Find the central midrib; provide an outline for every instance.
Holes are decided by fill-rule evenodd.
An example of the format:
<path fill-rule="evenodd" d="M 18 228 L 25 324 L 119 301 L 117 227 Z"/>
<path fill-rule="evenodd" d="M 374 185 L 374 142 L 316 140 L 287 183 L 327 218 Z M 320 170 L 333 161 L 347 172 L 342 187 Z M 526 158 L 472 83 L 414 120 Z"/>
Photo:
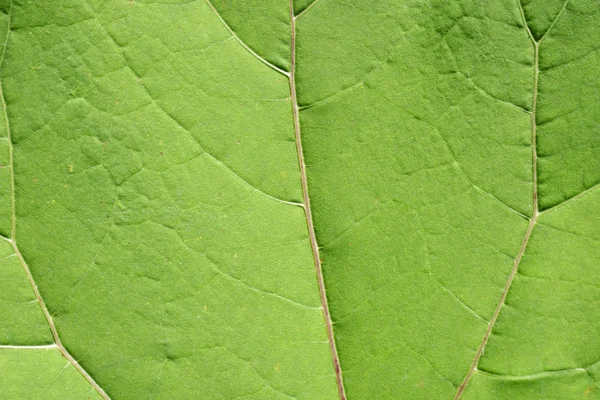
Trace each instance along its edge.
<path fill-rule="evenodd" d="M 299 16 L 294 16 L 294 11 L 293 0 L 289 0 L 291 31 L 290 53 L 291 53 L 289 78 L 294 126 L 295 138 L 301 181 L 303 201 L 303 208 L 305 212 L 306 219 L 309 238 L 314 260 L 321 304 L 323 311 L 328 338 L 340 400 L 346 400 L 341 368 L 337 351 L 331 318 L 329 311 L 318 244 L 315 233 L 308 190 L 306 167 L 304 160 L 303 147 L 302 147 L 298 104 L 297 99 L 295 78 L 296 66 L 296 20 Z"/>
<path fill-rule="evenodd" d="M 480 359 L 504 304 L 509 290 L 516 275 L 521 261 L 534 228 L 538 220 L 540 214 L 539 209 L 537 187 L 537 127 L 536 116 L 538 89 L 539 71 L 539 48 L 540 44 L 556 21 L 551 26 L 540 40 L 536 41 L 528 25 L 520 0 L 516 0 L 517 2 L 524 26 L 533 45 L 534 51 L 534 69 L 533 90 L 531 116 L 531 140 L 532 162 L 532 191 L 533 211 L 525 235 L 518 253 L 516 257 L 501 296 L 486 330 L 482 341 L 477 351 L 471 366 L 457 392 L 453 400 L 460 399 L 476 370 Z"/>

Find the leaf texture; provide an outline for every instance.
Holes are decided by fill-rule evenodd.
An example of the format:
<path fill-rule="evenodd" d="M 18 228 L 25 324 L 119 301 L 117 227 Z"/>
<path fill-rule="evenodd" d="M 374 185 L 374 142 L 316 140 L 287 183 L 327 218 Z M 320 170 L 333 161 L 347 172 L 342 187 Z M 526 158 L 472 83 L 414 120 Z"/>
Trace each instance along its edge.
<path fill-rule="evenodd" d="M 594 0 L 377 0 L 373 1 L 197 0 L 0 0 L 0 92 L 4 110 L 0 119 L 0 264 L 0 367 L 0 397 L 11 399 L 415 399 L 600 399 L 600 273 L 597 266 L 600 255 L 600 56 L 600 3 Z"/>

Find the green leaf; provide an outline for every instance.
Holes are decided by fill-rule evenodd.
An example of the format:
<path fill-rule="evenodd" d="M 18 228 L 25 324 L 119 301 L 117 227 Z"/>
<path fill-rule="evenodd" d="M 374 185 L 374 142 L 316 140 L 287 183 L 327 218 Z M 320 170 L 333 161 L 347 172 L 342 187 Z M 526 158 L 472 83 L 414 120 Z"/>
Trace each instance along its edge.
<path fill-rule="evenodd" d="M 10 243 L 6 241 L 0 241 L 0 319 L 4 322 L 0 328 L 0 343 L 14 345 L 46 345 L 54 342 L 49 328 L 28 280 L 24 273 L 20 260 Z"/>
<path fill-rule="evenodd" d="M 0 101 L 0 236 L 0 368 L 0 397 L 11 399 L 375 399 L 600 399 L 600 275 L 597 266 L 600 255 L 600 55 L 600 3 L 594 0 L 404 0 L 400 1 L 280 0 L 0 0 Z"/>
<path fill-rule="evenodd" d="M 65 359 L 56 348 L 44 347 L 0 348 L 0 368 L 4 371 L 0 378 L 0 391 L 5 399 L 28 399 L 41 398 L 51 400 L 76 399 L 101 399 L 100 395 L 86 382 L 70 362 Z"/>

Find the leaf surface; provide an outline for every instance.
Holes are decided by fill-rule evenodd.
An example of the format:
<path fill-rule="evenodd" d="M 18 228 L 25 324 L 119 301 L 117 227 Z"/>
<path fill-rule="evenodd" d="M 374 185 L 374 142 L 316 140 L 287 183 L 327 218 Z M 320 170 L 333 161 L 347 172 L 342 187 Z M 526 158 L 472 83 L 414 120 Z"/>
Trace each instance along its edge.
<path fill-rule="evenodd" d="M 0 367 L 4 372 L 0 378 L 0 391 L 5 399 L 28 399 L 41 398 L 51 400 L 76 399 L 101 399 L 100 395 L 86 382 L 78 371 L 60 353 L 56 348 L 0 348 Z"/>
<path fill-rule="evenodd" d="M 9 372 L 0 382 L 0 393 L 11 398 L 212 399 L 596 399 L 600 394 L 599 288 L 600 228 L 600 125 L 599 75 L 600 4 L 594 0 L 400 1 L 84 0 L 0 1 L 1 85 L 4 110 L 0 123 L 0 233 L 6 240 L 0 241 L 0 365 Z"/>

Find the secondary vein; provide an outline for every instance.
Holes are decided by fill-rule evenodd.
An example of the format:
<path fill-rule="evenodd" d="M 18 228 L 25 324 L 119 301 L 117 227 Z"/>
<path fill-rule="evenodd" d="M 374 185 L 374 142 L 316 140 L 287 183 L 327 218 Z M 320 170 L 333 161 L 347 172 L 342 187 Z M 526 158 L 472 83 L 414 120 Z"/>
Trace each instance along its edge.
<path fill-rule="evenodd" d="M 13 144 L 2 82 L 0 78 L 0 99 L 6 128 L 9 150 L 10 189 L 11 205 L 11 234 L 8 240 L 12 246 L 14 251 L 22 266 L 34 293 L 37 301 L 47 321 L 54 341 L 54 345 L 46 346 L 31 346 L 35 348 L 51 348 L 56 347 L 60 352 L 81 374 L 96 391 L 106 400 L 111 400 L 103 389 L 99 386 L 91 376 L 74 358 L 66 349 L 62 344 L 52 317 L 41 296 L 36 283 L 30 270 L 16 243 L 16 212 L 15 189 L 14 158 Z M 0 72 L 4 61 L 7 46 L 11 29 L 11 18 L 14 1 L 12 1 L 9 7 L 6 36 L 0 56 Z M 22 348 L 30 348 L 27 345 Z"/>
<path fill-rule="evenodd" d="M 343 383 L 342 374 L 333 331 L 333 326 L 329 310 L 318 245 L 315 233 L 308 191 L 307 177 L 302 145 L 301 138 L 300 123 L 295 80 L 296 62 L 296 18 L 294 14 L 293 0 L 289 0 L 290 9 L 291 31 L 291 57 L 290 72 L 289 76 L 295 137 L 300 174 L 305 214 L 307 223 L 308 233 L 314 260 L 321 303 L 323 311 L 336 380 L 340 400 L 346 400 L 345 392 Z"/>
<path fill-rule="evenodd" d="M 510 288 L 515 277 L 532 233 L 540 215 L 538 202 L 537 179 L 537 127 L 536 116 L 539 73 L 539 46 L 540 41 L 536 41 L 527 23 L 521 1 L 517 0 L 523 23 L 534 48 L 534 75 L 531 118 L 531 139 L 532 161 L 532 190 L 533 212 L 528 225 L 525 235 L 518 253 L 515 259 L 506 283 L 492 317 L 484 334 L 483 339 L 477 351 L 473 361 L 469 369 L 454 398 L 454 400 L 460 399 L 477 368 L 477 366 L 486 346 L 501 311 L 504 305 Z"/>
<path fill-rule="evenodd" d="M 261 56 L 242 40 L 229 25 L 221 15 L 210 0 L 206 0 L 206 2 L 215 15 L 218 17 L 221 22 L 235 39 L 251 54 L 260 61 L 274 70 L 288 77 L 291 75 L 282 69 L 276 66 Z"/>

